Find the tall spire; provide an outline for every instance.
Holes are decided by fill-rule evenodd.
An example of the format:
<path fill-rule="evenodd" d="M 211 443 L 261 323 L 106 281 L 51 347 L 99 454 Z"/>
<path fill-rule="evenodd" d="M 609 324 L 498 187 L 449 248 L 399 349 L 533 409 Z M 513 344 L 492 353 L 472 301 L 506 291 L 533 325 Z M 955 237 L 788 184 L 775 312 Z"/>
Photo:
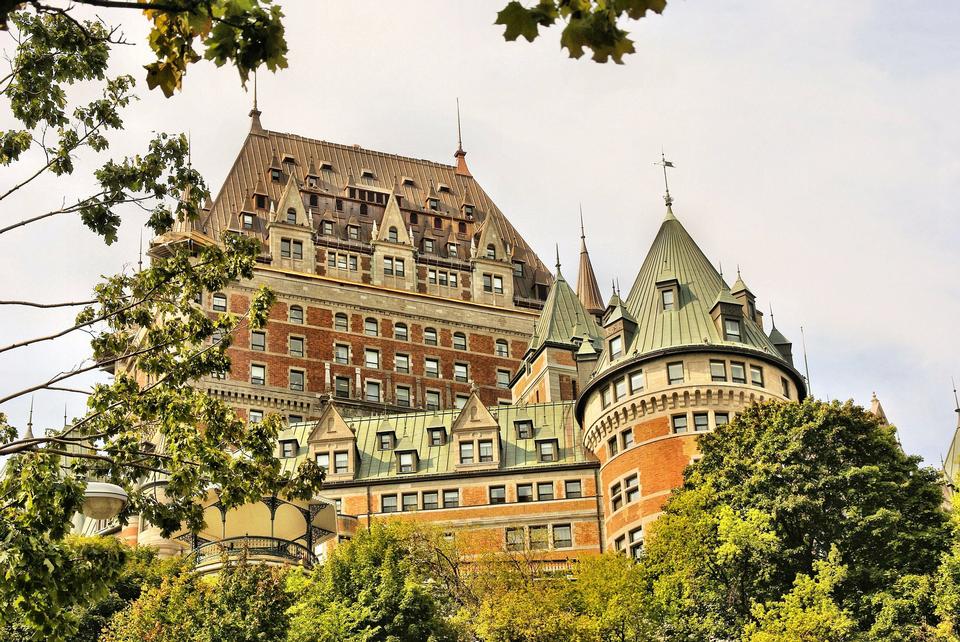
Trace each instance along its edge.
<path fill-rule="evenodd" d="M 585 242 L 585 235 L 582 208 L 581 204 L 580 211 L 580 218 L 581 244 L 576 294 L 585 310 L 596 318 L 600 318 L 603 314 L 605 307 L 593 267 Z"/>
<path fill-rule="evenodd" d="M 32 395 L 30 405 L 30 406 L 26 430 L 23 436 L 24 439 L 31 439 L 34 437 L 33 430 L 33 413 L 34 399 Z"/>
<path fill-rule="evenodd" d="M 457 111 L 457 122 L 458 146 L 454 156 L 457 160 L 455 174 L 467 177 L 472 177 L 465 161 L 466 152 L 463 150 L 462 139 L 461 121 L 460 116 L 459 98 L 456 99 Z"/>
<path fill-rule="evenodd" d="M 253 87 L 253 105 L 248 115 L 251 119 L 251 132 L 260 133 L 264 131 L 261 124 L 260 118 L 261 112 L 258 108 L 258 101 L 257 72 L 254 70 Z"/>
<path fill-rule="evenodd" d="M 561 264 L 559 254 L 559 247 L 558 243 L 555 244 L 556 258 L 556 273 L 558 278 L 562 277 L 561 276 Z"/>
<path fill-rule="evenodd" d="M 673 201 L 669 189 L 667 172 L 667 168 L 675 168 L 674 164 L 670 161 L 666 160 L 663 150 L 661 150 L 661 161 L 653 164 L 663 167 L 663 171 L 665 186 L 665 193 L 664 198 L 668 213 L 668 217 L 672 216 L 672 205 Z"/>

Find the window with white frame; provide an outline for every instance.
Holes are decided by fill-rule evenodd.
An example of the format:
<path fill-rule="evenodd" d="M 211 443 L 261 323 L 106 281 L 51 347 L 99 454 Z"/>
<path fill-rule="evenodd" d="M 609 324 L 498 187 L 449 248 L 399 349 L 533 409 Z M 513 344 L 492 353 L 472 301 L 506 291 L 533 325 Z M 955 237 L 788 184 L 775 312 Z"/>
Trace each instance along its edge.
<path fill-rule="evenodd" d="M 301 370 L 290 370 L 289 379 L 289 389 L 295 391 L 303 391 L 305 386 L 305 373 Z"/>
<path fill-rule="evenodd" d="M 509 357 L 508 349 L 508 345 L 507 341 L 502 339 L 498 339 L 495 343 L 495 356 L 502 357 Z"/>
<path fill-rule="evenodd" d="M 334 349 L 334 362 L 338 364 L 349 364 L 349 353 L 350 349 L 348 345 L 344 344 L 335 344 Z"/>
<path fill-rule="evenodd" d="M 251 374 L 250 383 L 256 385 L 265 385 L 266 371 L 266 366 L 258 364 L 251 364 Z"/>
<path fill-rule="evenodd" d="M 400 353 L 395 354 L 395 368 L 396 372 L 405 374 L 409 374 L 410 370 L 410 360 L 409 355 Z"/>

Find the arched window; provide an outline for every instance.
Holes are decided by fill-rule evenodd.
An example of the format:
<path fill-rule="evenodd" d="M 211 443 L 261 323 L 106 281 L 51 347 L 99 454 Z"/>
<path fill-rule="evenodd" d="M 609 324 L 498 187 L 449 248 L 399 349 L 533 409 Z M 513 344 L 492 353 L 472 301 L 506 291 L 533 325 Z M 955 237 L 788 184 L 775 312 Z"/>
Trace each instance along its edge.
<path fill-rule="evenodd" d="M 398 231 L 396 227 L 391 226 L 388 231 L 388 239 L 390 242 L 397 243 L 398 241 Z"/>
<path fill-rule="evenodd" d="M 508 357 L 508 345 L 507 341 L 502 339 L 498 339 L 495 343 L 495 355 L 499 357 Z"/>
<path fill-rule="evenodd" d="M 453 345 L 454 349 L 463 350 L 467 350 L 467 344 L 466 335 L 461 332 L 456 332 L 453 336 Z"/>
<path fill-rule="evenodd" d="M 302 324 L 304 323 L 303 308 L 297 305 L 292 305 L 289 309 L 289 320 L 291 323 Z"/>
<path fill-rule="evenodd" d="M 360 206 L 359 211 L 360 209 L 360 215 L 367 215 L 368 211 L 368 207 L 367 204 L 363 203 Z"/>
<path fill-rule="evenodd" d="M 368 336 L 378 336 L 378 323 L 376 319 L 367 317 L 364 322 L 364 334 Z"/>
<path fill-rule="evenodd" d="M 290 207 L 292 208 L 288 208 L 286 215 L 287 219 L 287 223 L 293 224 L 297 224 L 297 216 L 295 208 Z"/>
<path fill-rule="evenodd" d="M 458 225 L 458 232 L 464 235 L 467 231 L 467 227 L 465 222 L 459 222 Z"/>
<path fill-rule="evenodd" d="M 408 326 L 404 323 L 397 323 L 394 327 L 394 338 L 397 340 L 407 341 L 409 336 L 408 331 Z"/>
<path fill-rule="evenodd" d="M 348 319 L 346 313 L 337 313 L 334 318 L 334 328 L 335 330 L 344 332 L 348 331 Z"/>
<path fill-rule="evenodd" d="M 486 252 L 486 258 L 494 260 L 497 258 L 496 253 L 496 248 L 492 243 L 487 245 Z"/>
<path fill-rule="evenodd" d="M 423 336 L 424 338 L 424 344 L 434 346 L 438 345 L 438 337 L 436 329 L 432 328 L 425 328 Z"/>

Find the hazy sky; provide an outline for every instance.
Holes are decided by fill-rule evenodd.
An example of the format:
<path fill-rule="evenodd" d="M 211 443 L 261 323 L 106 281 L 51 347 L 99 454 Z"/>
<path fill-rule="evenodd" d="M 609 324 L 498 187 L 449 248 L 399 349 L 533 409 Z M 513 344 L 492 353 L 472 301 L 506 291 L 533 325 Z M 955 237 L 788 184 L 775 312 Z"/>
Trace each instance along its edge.
<path fill-rule="evenodd" d="M 670 179 L 677 215 L 710 258 L 723 264 L 729 281 L 737 263 L 764 311 L 772 302 L 779 327 L 798 346 L 804 325 L 814 395 L 867 402 L 876 390 L 907 451 L 938 465 L 956 425 L 950 379 L 960 375 L 960 226 L 956 205 L 960 198 L 960 5 L 953 0 L 823 1 L 802 8 L 795 1 L 672 1 L 664 15 L 628 25 L 639 50 L 621 66 L 566 59 L 555 28 L 535 44 L 505 43 L 493 21 L 500 2 L 284 2 L 291 66 L 277 75 L 261 74 L 259 95 L 265 128 L 451 163 L 456 144 L 455 97 L 461 98 L 466 159 L 476 178 L 549 265 L 557 241 L 568 277 L 574 277 L 578 246 L 577 202 L 583 202 L 589 246 L 601 285 L 618 276 L 626 292 L 662 220 L 662 176 L 654 165 L 662 147 L 677 166 Z M 131 212 L 118 244 L 108 249 L 72 218 L 52 219 L 0 237 L 0 298 L 82 299 L 97 276 L 135 265 L 142 213 Z M 246 135 L 251 97 L 241 89 L 234 71 L 202 63 L 189 70 L 183 92 L 168 100 L 141 87 L 142 100 L 129 110 L 126 133 L 114 137 L 116 153 L 137 151 L 152 131 L 191 131 L 194 161 L 216 191 Z M 84 334 L 66 341 L 0 355 L 0 390 L 13 390 L 70 367 L 86 357 Z M 80 179 L 46 183 L 0 203 L 0 223 L 17 220 L 83 192 Z M 71 316 L 0 308 L 0 345 L 52 329 Z M 61 424 L 65 401 L 71 416 L 83 412 L 80 396 L 45 392 L 36 397 L 38 427 Z M 116 53 L 116 71 L 133 73 L 141 82 L 148 52 L 138 45 Z M 123 20 L 131 41 L 144 41 L 140 16 L 105 13 Z M 30 400 L 24 398 L 1 407 L 21 426 Z M 24 169 L 0 171 L 3 189 Z M 0 110 L 0 130 L 12 126 L 6 107 Z"/>

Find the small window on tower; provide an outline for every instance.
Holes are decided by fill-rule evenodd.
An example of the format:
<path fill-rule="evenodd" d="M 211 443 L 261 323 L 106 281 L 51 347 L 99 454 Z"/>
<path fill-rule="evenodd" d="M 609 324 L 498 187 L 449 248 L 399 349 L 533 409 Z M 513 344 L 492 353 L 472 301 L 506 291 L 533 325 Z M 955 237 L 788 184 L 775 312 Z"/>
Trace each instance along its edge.
<path fill-rule="evenodd" d="M 617 359 L 623 356 L 623 340 L 622 336 L 618 335 L 610 339 L 609 343 L 610 355 L 610 359 Z"/>
<path fill-rule="evenodd" d="M 729 341 L 741 341 L 741 325 L 739 319 L 728 319 L 730 318 L 724 320 L 725 339 Z"/>
<path fill-rule="evenodd" d="M 297 224 L 297 216 L 295 208 L 288 208 L 286 215 L 286 219 L 287 223 L 292 224 Z"/>
<path fill-rule="evenodd" d="M 252 214 L 244 213 L 242 216 L 242 225 L 243 229 L 253 229 L 254 217 Z"/>
<path fill-rule="evenodd" d="M 663 310 L 667 311 L 669 310 L 673 310 L 675 305 L 674 296 L 674 291 L 671 289 L 661 290 L 661 297 L 663 306 Z"/>

